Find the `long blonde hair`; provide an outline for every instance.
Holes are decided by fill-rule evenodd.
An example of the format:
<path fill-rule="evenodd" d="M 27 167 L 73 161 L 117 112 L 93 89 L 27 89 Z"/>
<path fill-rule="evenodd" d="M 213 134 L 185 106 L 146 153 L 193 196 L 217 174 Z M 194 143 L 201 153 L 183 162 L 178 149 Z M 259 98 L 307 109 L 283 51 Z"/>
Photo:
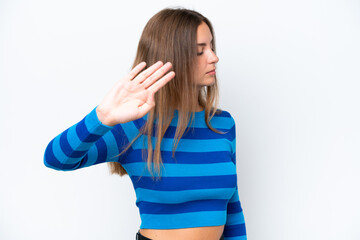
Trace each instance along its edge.
<path fill-rule="evenodd" d="M 197 49 L 197 28 L 203 21 L 207 24 L 213 37 L 213 48 L 215 53 L 215 38 L 213 29 L 209 20 L 199 13 L 195 11 L 186 9 L 171 9 L 167 8 L 159 12 L 150 19 L 143 30 L 138 46 L 137 52 L 133 67 L 144 61 L 150 66 L 160 60 L 164 62 L 171 62 L 173 70 L 176 73 L 175 78 L 170 81 L 155 94 L 155 106 L 148 114 L 146 124 L 140 129 L 139 133 L 120 154 L 120 155 L 127 151 L 134 142 L 142 135 L 147 135 L 148 149 L 142 149 L 143 159 L 147 159 L 147 166 L 152 176 L 154 177 L 151 166 L 153 162 L 157 174 L 161 176 L 160 165 L 162 161 L 160 147 L 162 139 L 171 122 L 175 109 L 178 109 L 178 119 L 172 152 L 174 158 L 175 151 L 180 140 L 186 130 L 190 120 L 193 121 L 195 109 L 199 105 L 205 109 L 205 121 L 208 127 L 214 132 L 223 133 L 210 126 L 210 119 L 217 113 L 222 111 L 217 108 L 218 104 L 219 92 L 216 76 L 214 84 L 208 86 L 204 86 L 199 89 L 195 84 L 194 75 L 196 65 Z M 122 176 L 128 173 L 118 162 L 108 162 L 110 173 Z M 157 140 L 153 148 L 151 139 L 154 132 Z M 157 118 L 157 124 L 155 128 L 152 126 Z M 193 96 L 199 96 L 196 100 Z"/>

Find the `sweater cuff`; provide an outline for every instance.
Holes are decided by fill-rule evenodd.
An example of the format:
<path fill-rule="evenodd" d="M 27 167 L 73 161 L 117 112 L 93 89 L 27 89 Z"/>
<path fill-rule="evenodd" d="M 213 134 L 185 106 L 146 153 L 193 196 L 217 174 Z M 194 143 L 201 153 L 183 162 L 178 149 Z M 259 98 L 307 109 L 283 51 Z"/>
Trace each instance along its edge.
<path fill-rule="evenodd" d="M 85 118 L 85 124 L 90 134 L 102 135 L 114 128 L 113 126 L 109 126 L 102 123 L 98 118 L 96 111 L 97 105 Z"/>

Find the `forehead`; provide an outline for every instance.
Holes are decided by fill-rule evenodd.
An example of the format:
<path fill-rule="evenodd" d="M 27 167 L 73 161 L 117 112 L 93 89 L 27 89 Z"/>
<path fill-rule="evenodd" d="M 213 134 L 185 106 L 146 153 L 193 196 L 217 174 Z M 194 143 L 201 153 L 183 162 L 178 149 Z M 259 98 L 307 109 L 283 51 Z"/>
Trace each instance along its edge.
<path fill-rule="evenodd" d="M 203 22 L 198 26 L 197 33 L 197 42 L 200 43 L 209 43 L 211 42 L 213 37 L 212 36 L 211 32 L 208 26 L 205 22 Z"/>

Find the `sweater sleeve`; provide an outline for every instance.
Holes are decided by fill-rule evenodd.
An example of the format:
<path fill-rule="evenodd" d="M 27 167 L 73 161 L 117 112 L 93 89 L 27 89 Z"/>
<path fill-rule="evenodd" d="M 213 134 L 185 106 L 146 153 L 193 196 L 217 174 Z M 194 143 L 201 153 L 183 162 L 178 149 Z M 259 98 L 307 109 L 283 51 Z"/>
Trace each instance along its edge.
<path fill-rule="evenodd" d="M 44 165 L 53 169 L 66 171 L 78 169 L 105 162 L 120 162 L 125 159 L 127 154 L 131 149 L 131 147 L 122 155 L 118 156 L 124 148 L 129 142 L 124 126 L 129 123 L 123 124 L 119 124 L 113 127 L 102 124 L 99 120 L 96 113 L 96 107 L 79 122 L 69 128 L 57 136 L 50 142 L 46 148 L 44 156 Z"/>
<path fill-rule="evenodd" d="M 227 210 L 227 218 L 226 223 L 224 229 L 224 240 L 246 240 L 247 238 L 244 218 L 243 211 L 240 203 L 238 189 L 238 184 L 236 184 L 236 189 L 234 193 L 228 203 Z M 232 146 L 232 160 L 236 167 L 236 133 L 235 122 L 233 122 L 233 126 L 230 131 L 231 135 L 233 139 Z"/>

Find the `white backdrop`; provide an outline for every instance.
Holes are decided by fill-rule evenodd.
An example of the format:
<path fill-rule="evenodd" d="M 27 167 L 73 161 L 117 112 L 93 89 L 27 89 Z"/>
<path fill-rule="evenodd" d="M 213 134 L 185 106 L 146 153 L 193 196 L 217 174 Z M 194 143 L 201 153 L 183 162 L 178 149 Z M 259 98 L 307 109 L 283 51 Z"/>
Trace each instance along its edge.
<path fill-rule="evenodd" d="M 163 8 L 170 6 L 181 6 L 194 9 L 202 13 L 212 21 L 216 32 L 219 61 L 218 67 L 221 95 L 221 107 L 232 114 L 237 124 L 237 165 L 240 196 L 245 216 L 249 240 L 277 240 L 360 239 L 359 221 L 360 143 L 359 83 L 360 77 L 360 2 L 356 0 L 292 0 L 190 1 L 130 1 L 126 3 L 113 0 L 97 1 L 79 0 L 47 1 L 0 0 L 0 105 L 1 109 L 0 128 L 0 239 L 9 240 L 28 239 L 107 240 L 134 239 L 140 223 L 134 191 L 129 177 L 109 176 L 106 164 L 91 167 L 71 172 L 58 172 L 43 166 L 43 155 L 48 142 L 59 133 L 80 120 L 98 104 L 113 84 L 130 70 L 141 31 L 150 17 Z"/>

